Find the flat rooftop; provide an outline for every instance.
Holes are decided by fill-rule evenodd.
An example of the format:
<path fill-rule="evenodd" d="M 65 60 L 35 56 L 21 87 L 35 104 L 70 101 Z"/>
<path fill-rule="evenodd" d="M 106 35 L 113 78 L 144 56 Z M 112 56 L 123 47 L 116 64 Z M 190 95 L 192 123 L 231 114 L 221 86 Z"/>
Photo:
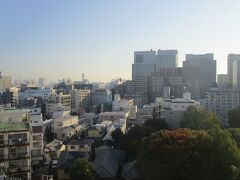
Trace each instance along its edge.
<path fill-rule="evenodd" d="M 26 123 L 20 122 L 22 123 L 0 123 L 0 133 L 3 132 L 12 132 L 25 131 L 29 131 L 29 125 L 30 124 Z"/>

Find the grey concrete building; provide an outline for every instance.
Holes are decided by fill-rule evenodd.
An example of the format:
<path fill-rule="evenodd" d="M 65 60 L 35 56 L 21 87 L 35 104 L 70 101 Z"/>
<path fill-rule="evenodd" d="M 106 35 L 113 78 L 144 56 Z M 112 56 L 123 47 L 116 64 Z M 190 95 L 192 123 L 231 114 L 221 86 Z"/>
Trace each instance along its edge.
<path fill-rule="evenodd" d="M 186 55 L 186 59 L 183 63 L 183 76 L 185 81 L 189 87 L 192 95 L 192 98 L 196 100 L 200 99 L 204 99 L 206 96 L 206 92 L 211 86 L 216 84 L 216 60 L 214 60 L 214 54 L 210 53 L 208 54 L 200 54 L 196 55 L 192 54 L 188 54 Z"/>

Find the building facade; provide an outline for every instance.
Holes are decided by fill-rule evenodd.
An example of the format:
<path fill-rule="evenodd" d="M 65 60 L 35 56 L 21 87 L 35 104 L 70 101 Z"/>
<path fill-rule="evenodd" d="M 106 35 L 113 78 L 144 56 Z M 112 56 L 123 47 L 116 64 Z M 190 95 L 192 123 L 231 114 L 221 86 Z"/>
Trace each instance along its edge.
<path fill-rule="evenodd" d="M 208 54 L 196 54 L 198 55 L 191 54 L 187 54 L 186 57 L 186 61 L 183 62 L 183 75 L 185 82 L 188 86 L 192 95 L 192 98 L 196 100 L 203 99 L 206 97 L 206 93 L 209 88 L 216 84 L 216 60 L 214 60 L 214 54 L 210 53 Z"/>
<path fill-rule="evenodd" d="M 228 118 L 228 112 L 233 109 L 239 107 L 240 103 L 239 100 L 240 96 L 239 95 L 239 91 L 238 91 L 231 89 L 225 89 L 213 88 L 208 91 L 207 90 L 206 105 L 206 109 L 208 110 L 216 113 L 220 119 L 225 120 L 229 119 Z"/>

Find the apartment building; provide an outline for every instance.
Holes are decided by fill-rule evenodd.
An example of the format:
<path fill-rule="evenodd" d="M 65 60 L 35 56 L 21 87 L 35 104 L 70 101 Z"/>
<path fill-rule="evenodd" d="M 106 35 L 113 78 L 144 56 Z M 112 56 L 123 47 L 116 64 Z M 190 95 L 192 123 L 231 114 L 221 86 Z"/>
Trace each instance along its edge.
<path fill-rule="evenodd" d="M 220 119 L 225 120 L 229 119 L 228 118 L 228 112 L 233 109 L 239 107 L 240 103 L 240 99 L 239 101 L 240 96 L 240 92 L 236 90 L 231 89 L 227 89 L 211 88 L 208 92 L 207 90 L 206 103 L 206 109 L 216 113 Z"/>
<path fill-rule="evenodd" d="M 16 122 L 18 123 L 0 123 L 0 171 L 4 171 L 7 176 L 10 177 L 25 179 L 31 179 L 31 155 L 30 134 L 30 128 L 28 123 L 20 122 Z"/>

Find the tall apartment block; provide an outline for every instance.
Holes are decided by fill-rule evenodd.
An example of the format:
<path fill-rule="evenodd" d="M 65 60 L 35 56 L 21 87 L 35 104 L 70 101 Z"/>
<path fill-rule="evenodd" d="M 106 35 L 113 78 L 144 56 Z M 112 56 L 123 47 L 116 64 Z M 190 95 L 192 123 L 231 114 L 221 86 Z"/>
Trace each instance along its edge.
<path fill-rule="evenodd" d="M 85 111 L 88 111 L 90 107 L 91 99 L 91 90 L 78 90 L 76 89 L 71 91 L 71 111 L 74 113 L 80 113 L 80 114 Z"/>
<path fill-rule="evenodd" d="M 216 113 L 220 119 L 225 120 L 229 119 L 228 118 L 228 112 L 233 109 L 239 107 L 240 103 L 239 100 L 240 96 L 239 95 L 239 91 L 238 91 L 231 89 L 227 89 L 211 88 L 208 92 L 207 90 L 206 103 L 206 109 L 208 109 L 208 110 Z"/>
<path fill-rule="evenodd" d="M 0 171 L 2 171 L 9 177 L 25 179 L 31 179 L 31 163 L 30 136 L 30 132 L 29 123 L 19 122 L 17 123 L 0 123 Z"/>
<path fill-rule="evenodd" d="M 189 86 L 192 97 L 192 98 L 196 100 L 203 99 L 206 97 L 206 93 L 208 89 L 216 84 L 216 60 L 214 60 L 214 54 L 210 53 L 208 54 L 198 54 L 196 55 L 192 54 L 188 54 L 186 55 L 186 59 L 183 63 L 183 72 L 185 83 Z"/>

